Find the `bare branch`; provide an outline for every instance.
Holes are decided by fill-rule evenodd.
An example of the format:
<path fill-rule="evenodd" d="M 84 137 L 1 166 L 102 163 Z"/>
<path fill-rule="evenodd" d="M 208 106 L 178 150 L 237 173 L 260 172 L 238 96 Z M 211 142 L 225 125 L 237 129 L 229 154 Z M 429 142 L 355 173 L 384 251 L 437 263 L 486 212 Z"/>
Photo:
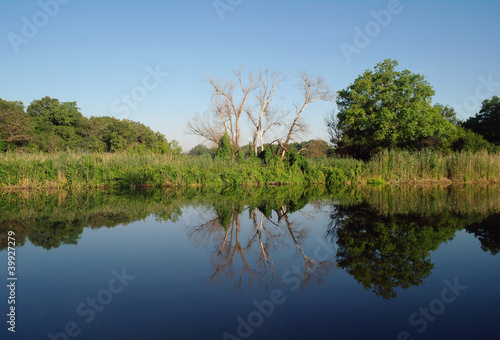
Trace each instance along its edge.
<path fill-rule="evenodd" d="M 228 80 L 224 82 L 214 79 L 211 75 L 206 77 L 206 81 L 212 86 L 213 90 L 211 101 L 214 112 L 217 114 L 221 121 L 234 149 L 239 148 L 240 138 L 240 120 L 241 116 L 244 112 L 248 113 L 250 110 L 247 106 L 247 101 L 250 94 L 257 89 L 259 85 L 250 72 L 248 78 L 248 82 L 244 82 L 241 70 L 232 72 L 238 81 L 237 86 L 233 80 Z M 238 85 L 242 94 L 240 98 L 236 98 L 234 93 Z"/>
<path fill-rule="evenodd" d="M 303 134 L 307 129 L 304 121 L 301 120 L 301 115 L 307 106 L 312 103 L 319 100 L 324 101 L 332 101 L 336 95 L 331 91 L 329 87 L 325 82 L 323 78 L 319 76 L 314 79 L 305 71 L 298 71 L 298 75 L 300 79 L 297 88 L 302 91 L 303 97 L 303 104 L 294 104 L 296 112 L 295 117 L 289 127 L 287 136 L 283 145 L 287 148 L 291 140 L 299 134 Z M 282 153 L 282 157 L 284 157 L 286 151 L 283 148 Z"/>
<path fill-rule="evenodd" d="M 196 113 L 192 120 L 188 122 L 187 127 L 188 133 L 200 136 L 211 142 L 217 144 L 220 139 L 224 133 L 224 128 L 223 124 L 219 121 L 214 120 L 205 112 L 202 116 Z"/>
<path fill-rule="evenodd" d="M 255 98 L 257 102 L 255 113 L 247 111 L 248 118 L 254 126 L 253 141 L 254 153 L 257 154 L 257 140 L 260 139 L 261 152 L 264 148 L 264 137 L 265 133 L 274 126 L 282 123 L 283 115 L 277 110 L 271 108 L 271 104 L 277 93 L 279 85 L 286 80 L 286 77 L 279 72 L 275 71 L 271 72 L 267 69 L 259 71 L 257 83 L 260 89 Z"/>
<path fill-rule="evenodd" d="M 331 109 L 325 118 L 325 123 L 327 127 L 327 130 L 329 134 L 329 140 L 331 144 L 335 147 L 338 147 L 339 141 L 341 140 L 342 136 L 342 130 L 340 129 L 338 119 L 334 109 Z"/>

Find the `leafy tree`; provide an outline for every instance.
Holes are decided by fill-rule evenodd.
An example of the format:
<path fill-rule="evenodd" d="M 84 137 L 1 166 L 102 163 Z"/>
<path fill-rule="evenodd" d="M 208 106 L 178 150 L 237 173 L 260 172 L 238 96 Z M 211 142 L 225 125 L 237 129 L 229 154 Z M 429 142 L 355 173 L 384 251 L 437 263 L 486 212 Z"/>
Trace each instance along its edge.
<path fill-rule="evenodd" d="M 351 206 L 336 206 L 331 216 L 329 235 L 337 237 L 338 250 L 336 255 L 339 267 L 345 270 L 367 289 L 386 299 L 397 297 L 395 289 L 399 287 L 404 288 L 422 284 L 425 278 L 429 276 L 434 266 L 430 259 L 430 252 L 437 249 L 441 243 L 451 240 L 460 226 L 452 214 L 441 214 L 430 216 L 420 216 L 416 214 L 400 215 L 386 215 L 380 213 L 365 203 Z"/>
<path fill-rule="evenodd" d="M 105 129 L 105 125 L 101 121 L 100 117 L 92 117 L 88 119 L 82 119 L 80 122 L 80 126 L 81 132 L 85 139 L 82 148 L 89 151 L 95 151 L 99 152 L 106 151 L 107 147 L 105 142 L 103 140 L 103 133 Z"/>
<path fill-rule="evenodd" d="M 452 143 L 452 149 L 455 151 L 470 151 L 475 152 L 483 150 L 493 151 L 497 148 L 486 140 L 479 134 L 475 133 L 471 130 L 460 127 L 458 127 L 456 140 Z"/>
<path fill-rule="evenodd" d="M 209 156 L 215 155 L 215 150 L 208 147 L 202 144 L 198 144 L 189 151 L 188 154 L 190 156 L 200 156 L 211 155 Z"/>
<path fill-rule="evenodd" d="M 438 111 L 441 116 L 449 121 L 454 125 L 459 125 L 461 121 L 457 118 L 455 110 L 451 107 L 442 105 L 442 104 L 437 103 L 433 106 L 439 110 L 440 111 Z"/>
<path fill-rule="evenodd" d="M 78 148 L 82 142 L 81 132 L 78 133 L 79 124 L 84 118 L 75 102 L 61 102 L 57 99 L 46 96 L 39 100 L 32 101 L 27 110 L 28 114 L 35 120 L 35 131 L 37 136 L 36 141 L 41 149 L 47 151 L 54 151 L 65 147 Z"/>
<path fill-rule="evenodd" d="M 41 121 L 49 123 L 55 126 L 74 126 L 83 116 L 76 105 L 76 102 L 61 102 L 57 99 L 46 96 L 39 100 L 32 101 L 28 108 L 28 112 L 32 117 L 36 117 Z"/>
<path fill-rule="evenodd" d="M 480 112 L 463 123 L 462 126 L 471 130 L 481 135 L 488 141 L 496 145 L 500 145 L 500 97 L 494 96 L 490 99 L 484 99 Z"/>
<path fill-rule="evenodd" d="M 96 117 L 86 118 L 81 114 L 76 102 L 61 102 L 57 99 L 46 96 L 41 99 L 32 101 L 25 112 L 22 102 L 8 102 L 0 99 L 0 150 L 9 149 L 12 143 L 21 144 L 31 140 L 30 148 L 38 149 L 43 151 L 74 150 L 81 150 L 102 152 L 106 151 L 113 152 L 127 150 L 138 152 L 155 152 L 175 156 L 180 154 L 181 148 L 175 140 L 169 142 L 162 133 L 155 132 L 144 124 L 124 119 L 120 120 L 113 117 Z"/>
<path fill-rule="evenodd" d="M 436 147 L 448 140 L 455 130 L 453 124 L 441 114 L 442 110 L 438 107 L 431 106 L 431 99 L 434 94 L 432 87 L 422 75 L 412 73 L 408 70 L 396 71 L 397 61 L 388 59 L 375 66 L 374 71 L 367 70 L 345 89 L 340 91 L 337 101 L 338 111 L 338 128 L 341 132 L 341 139 L 338 145 L 344 152 L 365 159 L 384 148 L 395 148 L 418 149 L 426 147 Z"/>
<path fill-rule="evenodd" d="M 481 243 L 481 249 L 486 252 L 490 252 L 493 256 L 500 252 L 500 229 L 498 226 L 498 222 L 500 219 L 500 214 L 497 213 L 489 216 L 480 222 L 476 222 L 466 227 L 466 231 L 474 235 Z"/>
<path fill-rule="evenodd" d="M 300 152 L 304 157 L 309 158 L 324 158 L 328 157 L 331 153 L 332 148 L 325 141 L 320 139 L 312 140 L 305 143 L 305 145 L 301 148 Z"/>
<path fill-rule="evenodd" d="M 23 143 L 28 141 L 32 138 L 33 130 L 33 123 L 31 119 L 25 111 L 23 103 L 18 101 L 6 101 L 0 98 L 0 141 L 6 142 L 5 143 L 6 152 L 10 150 L 12 143 Z"/>

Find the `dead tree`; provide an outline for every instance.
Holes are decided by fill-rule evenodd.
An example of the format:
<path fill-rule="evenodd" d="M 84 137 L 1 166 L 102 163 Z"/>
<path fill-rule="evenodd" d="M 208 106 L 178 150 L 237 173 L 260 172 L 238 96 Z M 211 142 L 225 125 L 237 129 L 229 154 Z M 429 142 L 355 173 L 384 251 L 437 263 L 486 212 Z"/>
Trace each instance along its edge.
<path fill-rule="evenodd" d="M 248 111 L 247 114 L 250 121 L 254 125 L 253 140 L 253 149 L 256 156 L 258 152 L 258 141 L 259 139 L 261 152 L 264 150 L 264 135 L 274 126 L 278 126 L 282 124 L 286 114 L 275 108 L 271 108 L 271 104 L 276 95 L 279 85 L 286 80 L 285 76 L 276 71 L 270 72 L 267 68 L 263 71 L 259 71 L 258 81 L 259 91 L 255 96 L 257 103 L 257 109 L 253 112 Z"/>
<path fill-rule="evenodd" d="M 222 122 L 209 116 L 209 114 L 205 113 L 202 115 L 196 114 L 191 121 L 189 121 L 187 125 L 188 133 L 200 136 L 216 145 L 224 133 L 224 127 Z"/>
<path fill-rule="evenodd" d="M 294 103 L 295 111 L 295 116 L 288 128 L 288 132 L 285 140 L 280 147 L 282 159 L 284 157 L 289 144 L 292 141 L 298 136 L 303 135 L 307 130 L 307 125 L 301 116 L 306 107 L 310 104 L 318 100 L 325 101 L 332 101 L 334 98 L 334 94 L 325 82 L 323 78 L 319 76 L 313 79 L 307 71 L 299 71 L 298 75 L 300 79 L 299 83 L 297 87 L 303 94 L 303 100 L 302 104 L 298 103 Z"/>
<path fill-rule="evenodd" d="M 224 126 L 224 130 L 230 140 L 232 145 L 235 150 L 239 148 L 240 138 L 240 118 L 244 112 L 249 112 L 247 102 L 251 93 L 258 88 L 258 83 L 255 79 L 252 73 L 249 74 L 248 81 L 244 83 L 241 69 L 233 72 L 238 82 L 236 85 L 231 79 L 224 82 L 217 80 L 210 76 L 207 76 L 206 81 L 213 86 L 212 100 L 213 110 Z M 235 91 L 238 86 L 242 95 L 238 99 L 235 95 Z"/>

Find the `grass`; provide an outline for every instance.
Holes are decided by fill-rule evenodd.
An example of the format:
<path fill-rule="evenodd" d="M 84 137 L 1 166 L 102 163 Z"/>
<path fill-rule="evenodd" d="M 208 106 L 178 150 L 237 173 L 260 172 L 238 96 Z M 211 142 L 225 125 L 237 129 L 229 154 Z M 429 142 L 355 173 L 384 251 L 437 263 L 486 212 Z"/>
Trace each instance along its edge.
<path fill-rule="evenodd" d="M 50 154 L 44 153 L 28 153 L 24 154 L 8 153 L 0 154 L 0 186 L 1 190 L 67 188 L 75 189 L 98 188 L 179 187 L 206 187 L 217 188 L 256 187 L 278 185 L 321 185 L 329 187 L 341 184 L 362 183 L 380 184 L 385 183 L 424 182 L 500 182 L 500 153 L 493 154 L 465 152 L 444 154 L 433 151 L 410 152 L 402 151 L 387 151 L 373 157 L 371 161 L 367 162 L 346 158 L 340 158 L 305 160 L 301 158 L 273 159 L 264 163 L 259 158 L 251 158 L 238 161 L 215 159 L 208 157 L 179 157 L 150 153 L 141 154 L 131 153 L 98 153 L 64 152 Z"/>
<path fill-rule="evenodd" d="M 366 165 L 363 177 L 370 179 L 378 178 L 387 182 L 490 182 L 500 181 L 500 153 L 492 154 L 485 152 L 454 152 L 445 154 L 434 151 L 425 150 L 419 152 L 397 151 L 386 151 L 377 155 L 369 162 Z"/>

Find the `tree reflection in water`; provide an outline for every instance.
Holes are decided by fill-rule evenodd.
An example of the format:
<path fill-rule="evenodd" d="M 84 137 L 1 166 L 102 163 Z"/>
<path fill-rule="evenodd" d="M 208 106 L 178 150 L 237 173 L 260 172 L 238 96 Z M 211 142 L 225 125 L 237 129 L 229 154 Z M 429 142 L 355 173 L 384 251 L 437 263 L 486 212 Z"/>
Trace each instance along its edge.
<path fill-rule="evenodd" d="M 308 238 L 309 230 L 301 224 L 293 221 L 292 213 L 287 205 L 282 205 L 278 208 L 273 210 L 266 206 L 256 207 L 229 206 L 225 210 L 219 206 L 215 206 L 216 216 L 199 225 L 190 227 L 188 234 L 191 240 L 198 245 L 203 245 L 208 248 L 212 248 L 211 259 L 214 270 L 208 281 L 212 282 L 224 279 L 232 280 L 236 279 L 235 288 L 241 288 L 243 280 L 247 278 L 250 284 L 256 283 L 260 287 L 266 288 L 281 286 L 283 279 L 276 272 L 274 256 L 280 249 L 291 248 L 302 257 L 301 266 L 302 271 L 295 273 L 300 279 L 300 287 L 305 288 L 313 281 L 319 282 L 335 266 L 332 261 L 319 261 L 307 255 L 303 248 L 303 244 Z M 243 231 L 241 218 L 247 210 L 249 214 L 251 223 L 247 232 Z M 242 268 L 235 270 L 235 262 Z M 305 215 L 300 210 L 298 214 Z"/>
<path fill-rule="evenodd" d="M 369 188 L 343 187 L 328 195 L 311 187 L 301 191 L 296 188 L 264 188 L 234 193 L 201 193 L 197 191 L 177 191 L 151 190 L 120 193 L 102 191 L 45 193 L 39 192 L 19 192 L 0 195 L 0 250 L 6 250 L 8 230 L 16 232 L 16 246 L 23 246 L 28 240 L 35 246 L 51 249 L 65 244 L 76 245 L 85 228 L 95 229 L 127 224 L 153 216 L 158 221 L 169 221 L 179 223 L 183 207 L 190 206 L 201 212 L 209 206 L 212 215 L 202 225 L 188 226 L 188 234 L 192 241 L 209 249 L 214 272 L 207 278 L 210 283 L 225 280 L 235 280 L 235 287 L 241 287 L 246 280 L 265 288 L 282 284 L 282 270 L 291 269 L 303 289 L 313 281 L 319 282 L 333 267 L 333 261 L 318 261 L 310 249 L 310 233 L 313 220 L 304 222 L 304 218 L 317 218 L 303 213 L 307 204 L 319 211 L 327 207 L 330 211 L 329 224 L 326 228 L 326 238 L 338 247 L 336 258 L 338 265 L 366 288 L 387 299 L 395 297 L 398 289 L 422 284 L 434 268 L 429 255 L 443 243 L 451 240 L 457 231 L 464 230 L 478 238 L 484 251 L 494 256 L 500 252 L 500 186 L 478 186 L 434 186 Z M 297 259 L 290 254 L 299 255 L 300 265 L 293 263 Z"/>
<path fill-rule="evenodd" d="M 499 222 L 498 214 L 494 214 L 484 220 L 484 215 L 475 213 L 469 214 L 455 213 L 448 210 L 438 213 L 423 215 L 415 213 L 397 214 L 386 214 L 380 212 L 366 202 L 353 205 L 333 205 L 326 237 L 338 244 L 338 249 L 336 257 L 339 268 L 344 269 L 367 289 L 386 299 L 390 299 L 397 296 L 396 288 L 404 289 L 422 284 L 431 273 L 434 266 L 430 258 L 430 253 L 438 248 L 441 244 L 452 240 L 456 232 L 464 228 L 468 231 L 475 234 L 481 241 L 483 250 L 489 250 L 493 255 L 499 248 L 500 234 L 497 227 L 493 228 L 492 220 Z"/>

